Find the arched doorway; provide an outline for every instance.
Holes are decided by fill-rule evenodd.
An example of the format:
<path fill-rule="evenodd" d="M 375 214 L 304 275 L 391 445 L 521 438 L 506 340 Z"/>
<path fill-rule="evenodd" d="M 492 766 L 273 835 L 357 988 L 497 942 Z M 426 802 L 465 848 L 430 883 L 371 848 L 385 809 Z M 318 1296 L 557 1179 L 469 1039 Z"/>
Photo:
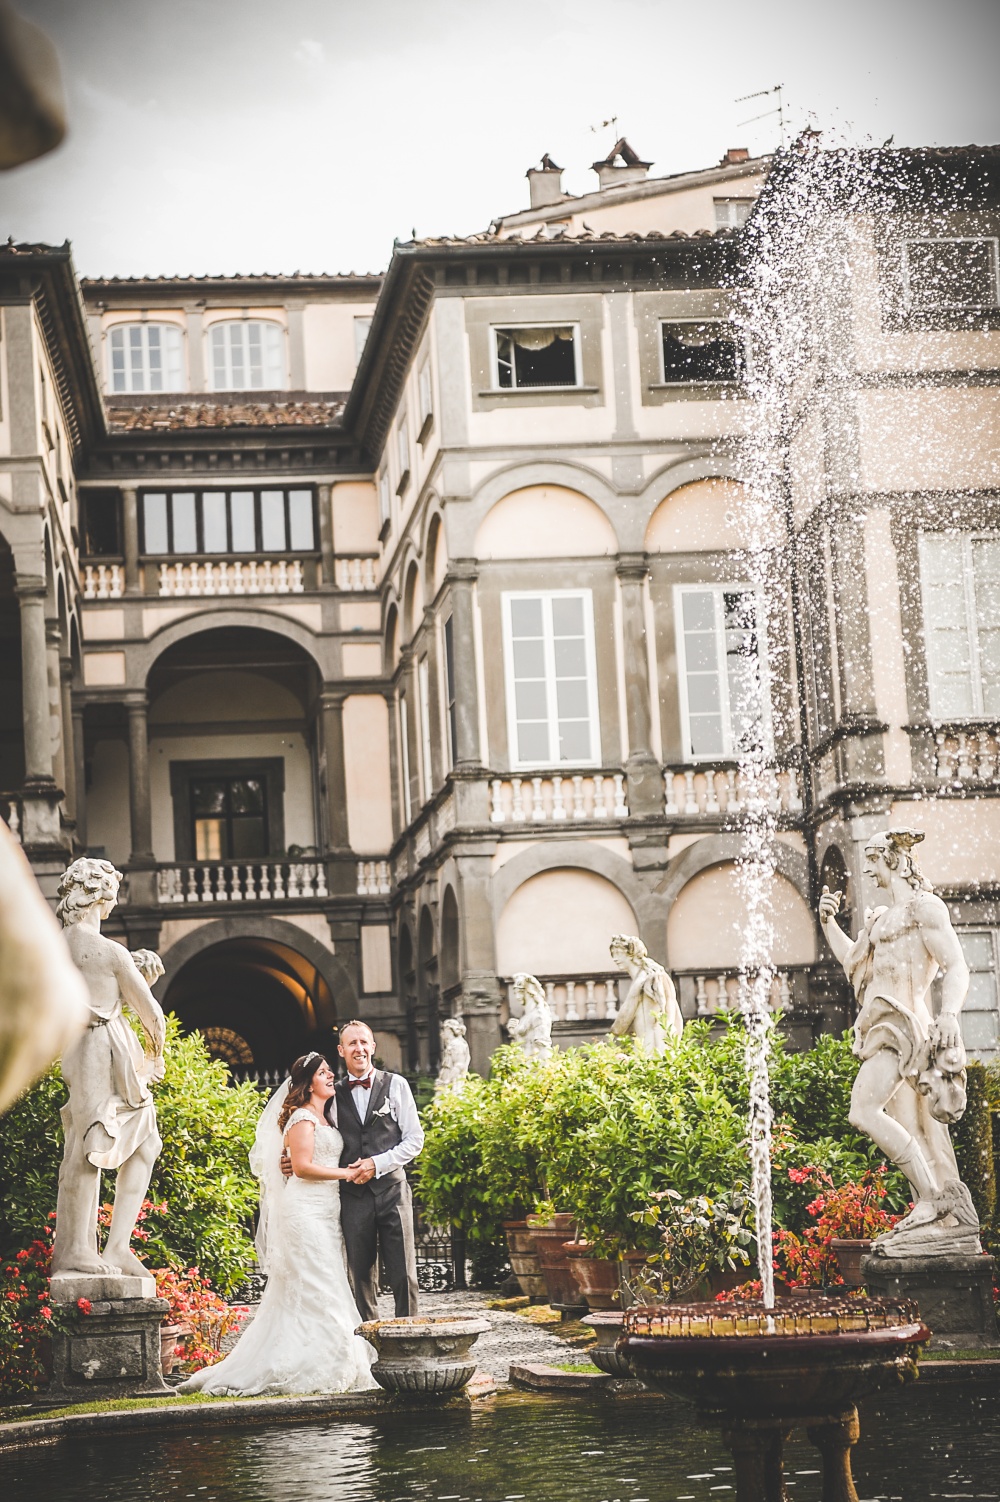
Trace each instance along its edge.
<path fill-rule="evenodd" d="M 330 985 L 317 964 L 288 944 L 269 938 L 253 936 L 225 939 L 196 953 L 171 976 L 164 998 L 165 1010 L 176 1013 L 185 1032 L 200 1031 L 213 1055 L 223 1059 L 238 1072 L 286 1071 L 295 1058 L 313 1048 L 335 1054 L 337 1035 L 337 1011 Z"/>
<path fill-rule="evenodd" d="M 438 957 L 436 952 L 433 917 L 429 908 L 424 908 L 420 918 L 417 977 L 418 991 L 419 1027 L 423 1036 L 421 1054 L 425 1057 L 431 1073 L 436 1073 L 440 1058 L 439 976 Z"/>

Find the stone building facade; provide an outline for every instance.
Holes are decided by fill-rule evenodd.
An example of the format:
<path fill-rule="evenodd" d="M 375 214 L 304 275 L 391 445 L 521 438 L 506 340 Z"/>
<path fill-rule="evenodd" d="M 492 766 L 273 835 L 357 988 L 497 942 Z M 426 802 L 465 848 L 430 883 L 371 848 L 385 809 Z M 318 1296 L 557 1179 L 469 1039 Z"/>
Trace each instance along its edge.
<path fill-rule="evenodd" d="M 0 249 L 0 618 L 5 644 L 1 796 L 47 890 L 71 849 L 104 853 L 129 875 L 120 931 L 164 955 L 163 1000 L 237 1067 L 270 1071 L 357 1014 L 372 1022 L 385 1062 L 425 1073 L 437 1067 L 441 1017 L 462 1014 L 478 1069 L 502 1039 L 512 974 L 529 969 L 547 986 L 563 1043 L 601 1034 L 619 998 L 606 947 L 614 932 L 637 932 L 674 976 L 687 1017 L 734 1005 L 740 952 L 741 745 L 757 737 L 773 769 L 775 998 L 797 1043 L 847 1022 L 851 1007 L 813 920 L 818 885 L 845 882 L 854 923 L 864 910 L 863 841 L 891 817 L 926 829 L 926 872 L 953 905 L 974 972 L 967 1041 L 982 1054 L 997 1049 L 998 744 L 991 593 L 1000 453 L 997 155 L 987 150 L 949 157 L 956 207 L 947 224 L 920 199 L 937 167 L 920 153 L 892 153 L 910 174 L 900 211 L 845 215 L 844 285 L 829 287 L 838 331 L 794 390 L 783 537 L 797 560 L 763 597 L 746 571 L 748 443 L 754 416 L 745 345 L 732 324 L 751 253 L 754 199 L 774 203 L 780 171 L 735 151 L 707 172 L 659 179 L 620 141 L 585 199 L 569 198 L 550 158 L 529 174 L 532 206 L 467 239 L 396 244 L 386 275 L 76 280 L 68 246 Z"/>

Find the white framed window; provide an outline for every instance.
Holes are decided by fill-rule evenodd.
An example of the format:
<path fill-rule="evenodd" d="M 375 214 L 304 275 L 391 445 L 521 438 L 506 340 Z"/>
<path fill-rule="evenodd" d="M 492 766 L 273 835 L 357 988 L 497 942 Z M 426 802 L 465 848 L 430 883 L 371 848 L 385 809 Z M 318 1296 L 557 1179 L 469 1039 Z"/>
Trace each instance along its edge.
<path fill-rule="evenodd" d="M 715 227 L 719 229 L 728 228 L 738 228 L 745 224 L 749 217 L 756 199 L 747 197 L 714 198 Z"/>
<path fill-rule="evenodd" d="M 1000 262 L 997 239 L 990 237 L 934 237 L 904 241 L 902 247 L 903 303 L 907 311 L 996 309 L 1000 304 Z"/>
<path fill-rule="evenodd" d="M 390 479 L 386 468 L 380 476 L 378 483 L 379 509 L 381 523 L 383 527 L 389 522 L 391 513 Z"/>
<path fill-rule="evenodd" d="M 398 476 L 397 487 L 397 494 L 401 493 L 408 483 L 410 471 L 410 450 L 408 426 L 406 412 L 400 415 L 396 436 Z"/>
<path fill-rule="evenodd" d="M 745 348 L 738 330 L 726 320 L 704 320 L 661 321 L 661 365 L 663 383 L 669 384 L 737 382 L 743 378 L 746 367 Z"/>
<path fill-rule="evenodd" d="M 433 793 L 433 775 L 429 687 L 429 667 L 428 658 L 426 654 L 418 661 L 418 679 L 420 718 L 422 774 L 422 788 L 424 802 L 428 801 Z"/>
<path fill-rule="evenodd" d="M 209 331 L 212 389 L 217 391 L 278 390 L 287 387 L 284 328 L 274 321 L 241 319 L 224 321 L 213 324 Z"/>
<path fill-rule="evenodd" d="M 496 388 L 502 390 L 580 386 L 581 382 L 580 369 L 580 338 L 578 325 L 543 324 L 527 327 L 495 327 L 491 330 L 493 347 L 493 367 Z"/>
<path fill-rule="evenodd" d="M 353 320 L 355 352 L 355 366 L 359 364 L 370 332 L 372 321 L 372 316 L 356 316 Z"/>
<path fill-rule="evenodd" d="M 107 335 L 108 389 L 114 393 L 175 392 L 184 388 L 183 332 L 177 325 L 156 323 L 133 323 L 113 325 Z"/>
<path fill-rule="evenodd" d="M 771 735 L 762 600 L 758 590 L 750 584 L 674 586 L 682 728 L 685 756 L 693 761 L 731 759 L 750 752 L 771 752 Z"/>
<path fill-rule="evenodd" d="M 429 430 L 433 416 L 433 393 L 431 371 L 429 361 L 420 370 L 418 380 L 419 410 L 419 418 L 418 441 L 422 441 Z"/>
<path fill-rule="evenodd" d="M 930 713 L 934 720 L 1000 717 L 1000 534 L 977 535 L 953 533 L 921 533 L 919 547 Z"/>
<path fill-rule="evenodd" d="M 591 590 L 505 593 L 502 597 L 507 710 L 511 765 L 518 767 L 567 764 L 578 767 L 601 764 L 592 597 Z"/>

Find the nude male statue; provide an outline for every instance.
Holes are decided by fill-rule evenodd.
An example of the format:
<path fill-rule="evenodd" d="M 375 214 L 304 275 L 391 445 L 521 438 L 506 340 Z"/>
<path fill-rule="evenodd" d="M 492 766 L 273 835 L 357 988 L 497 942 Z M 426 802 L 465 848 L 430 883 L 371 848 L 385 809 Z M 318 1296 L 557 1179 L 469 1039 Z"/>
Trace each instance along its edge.
<path fill-rule="evenodd" d="M 130 1241 L 161 1145 L 149 1082 L 163 1078 L 164 1015 L 148 986 L 164 973 L 159 957 L 150 951 L 131 952 L 101 934 L 100 925 L 115 907 L 122 874 L 108 861 L 81 857 L 68 868 L 60 881 L 57 914 L 65 929 L 68 948 L 89 989 L 90 1015 L 84 1036 L 63 1056 L 63 1072 L 70 1094 L 62 1115 L 66 1143 L 60 1171 L 52 1274 L 148 1276 L 148 1271 L 131 1250 Z M 101 1170 L 118 1170 L 112 1221 L 103 1257 L 96 1249 Z M 125 1005 L 138 1016 L 146 1037 L 145 1051 L 123 1012 Z"/>
<path fill-rule="evenodd" d="M 979 1222 L 968 1190 L 961 1180 L 947 1124 L 959 1120 L 965 1109 L 965 1051 L 958 1018 L 968 991 L 969 971 L 947 910 L 918 870 L 911 852 L 924 835 L 908 829 L 894 829 L 874 836 L 865 849 L 865 870 L 886 898 L 886 903 L 866 912 L 861 934 L 852 942 L 835 921 L 842 895 L 824 890 L 818 905 L 821 924 L 831 949 L 849 977 L 859 1004 L 853 1051 L 862 1062 L 851 1094 L 850 1123 L 868 1135 L 910 1180 L 915 1200 L 913 1209 L 874 1248 L 887 1256 L 928 1255 L 936 1251 L 979 1253 Z M 929 990 L 939 971 L 942 977 L 940 1011 L 934 1016 Z"/>
<path fill-rule="evenodd" d="M 666 1051 L 668 1036 L 679 1036 L 683 1030 L 683 1020 L 672 981 L 663 967 L 649 957 L 645 946 L 637 936 L 617 935 L 611 939 L 610 952 L 614 964 L 627 972 L 632 981 L 628 994 L 611 1027 L 611 1035 L 625 1036 L 632 1032 L 648 1052 L 659 1055 Z"/>

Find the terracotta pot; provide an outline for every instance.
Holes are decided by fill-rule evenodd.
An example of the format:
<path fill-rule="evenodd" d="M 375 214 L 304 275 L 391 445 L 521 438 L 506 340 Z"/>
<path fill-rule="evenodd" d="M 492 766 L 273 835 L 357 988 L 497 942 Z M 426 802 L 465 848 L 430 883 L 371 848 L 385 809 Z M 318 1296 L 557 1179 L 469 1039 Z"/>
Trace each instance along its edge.
<path fill-rule="evenodd" d="M 582 1304 L 581 1296 L 571 1271 L 566 1247 L 573 1244 L 566 1241 L 567 1229 L 572 1229 L 572 1224 L 567 1228 L 552 1224 L 532 1224 L 529 1217 L 529 1226 L 550 1303 L 556 1305 L 573 1307 Z"/>
<path fill-rule="evenodd" d="M 610 1311 L 619 1308 L 620 1265 L 617 1259 L 602 1259 L 589 1256 L 590 1245 L 584 1241 L 567 1245 L 567 1253 L 570 1272 L 576 1288 L 592 1311 Z"/>
<path fill-rule="evenodd" d="M 183 1336 L 187 1333 L 181 1325 L 173 1324 L 163 1324 L 160 1328 L 160 1361 L 162 1374 L 166 1375 L 173 1372 L 177 1363 L 176 1347 Z"/>
<path fill-rule="evenodd" d="M 839 1269 L 846 1285 L 851 1288 L 862 1287 L 861 1258 L 871 1250 L 873 1240 L 866 1238 L 831 1238 L 831 1245 L 836 1255 Z"/>
<path fill-rule="evenodd" d="M 524 1294 L 535 1301 L 544 1301 L 547 1297 L 547 1290 L 532 1236 L 528 1231 L 526 1221 L 504 1222 L 504 1229 L 507 1241 L 511 1266 Z"/>

